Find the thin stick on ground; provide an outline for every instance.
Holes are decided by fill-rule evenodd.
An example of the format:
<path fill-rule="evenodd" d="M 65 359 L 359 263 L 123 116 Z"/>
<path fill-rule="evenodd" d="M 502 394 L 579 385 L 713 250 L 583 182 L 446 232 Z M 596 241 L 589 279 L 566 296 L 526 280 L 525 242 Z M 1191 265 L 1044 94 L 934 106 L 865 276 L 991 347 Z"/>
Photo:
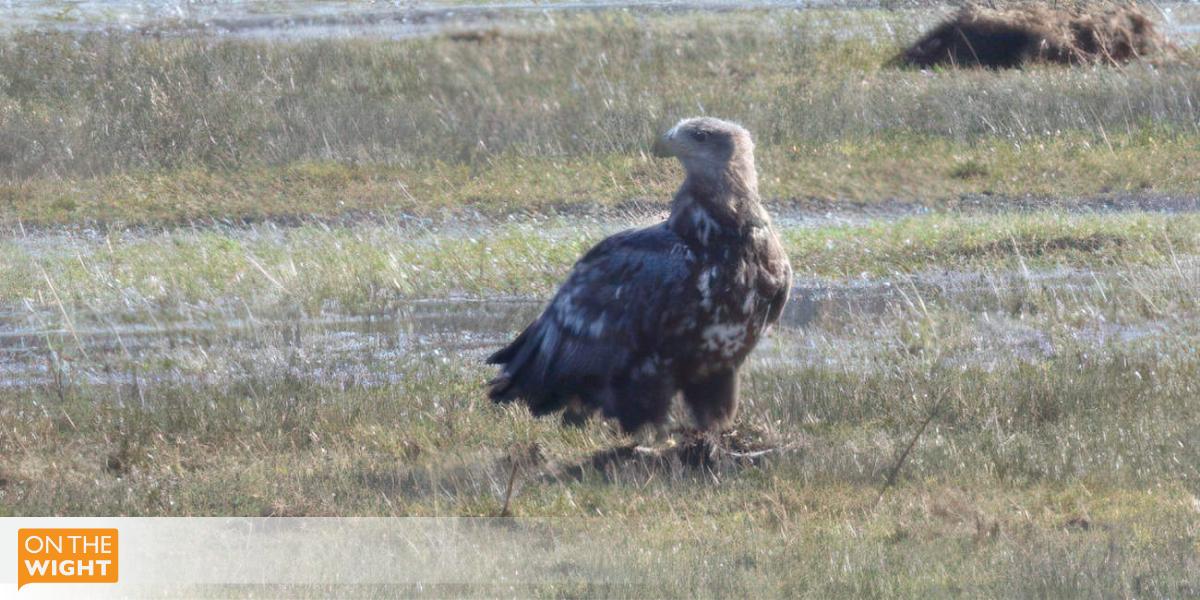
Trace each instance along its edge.
<path fill-rule="evenodd" d="M 512 516 L 509 509 L 515 481 L 519 465 L 519 461 L 513 460 L 512 466 L 506 489 L 504 501 L 501 509 L 497 516 L 502 517 L 508 517 Z"/>
<path fill-rule="evenodd" d="M 878 506 L 888 489 L 893 486 L 899 473 L 912 450 L 929 425 L 940 411 L 942 400 L 946 395 L 940 395 L 934 404 L 929 413 L 923 421 L 893 466 L 885 482 L 879 491 L 877 498 L 873 504 L 873 508 Z"/>

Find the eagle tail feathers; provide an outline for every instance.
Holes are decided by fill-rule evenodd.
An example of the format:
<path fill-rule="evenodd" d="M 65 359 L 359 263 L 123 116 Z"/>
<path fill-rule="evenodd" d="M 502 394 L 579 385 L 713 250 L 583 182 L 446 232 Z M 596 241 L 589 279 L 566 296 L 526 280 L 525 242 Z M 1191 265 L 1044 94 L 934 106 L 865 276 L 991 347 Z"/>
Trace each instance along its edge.
<path fill-rule="evenodd" d="M 519 396 L 527 394 L 530 389 L 540 387 L 540 382 L 532 380 L 529 367 L 536 363 L 537 353 L 541 346 L 544 333 L 540 319 L 527 327 L 512 343 L 493 354 L 485 361 L 489 364 L 497 364 L 502 366 L 500 374 L 489 382 L 489 398 L 498 403 L 510 403 Z M 533 409 L 534 403 L 532 398 L 525 398 Z"/>

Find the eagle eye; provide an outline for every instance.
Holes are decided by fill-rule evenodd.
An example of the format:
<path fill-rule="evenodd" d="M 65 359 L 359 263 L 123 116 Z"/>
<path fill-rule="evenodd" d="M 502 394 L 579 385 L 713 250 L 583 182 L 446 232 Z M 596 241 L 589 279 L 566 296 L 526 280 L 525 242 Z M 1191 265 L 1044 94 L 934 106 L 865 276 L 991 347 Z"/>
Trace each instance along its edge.
<path fill-rule="evenodd" d="M 701 130 L 695 130 L 691 132 L 691 136 L 695 141 L 699 142 L 703 142 L 707 140 L 709 134 L 705 131 Z"/>

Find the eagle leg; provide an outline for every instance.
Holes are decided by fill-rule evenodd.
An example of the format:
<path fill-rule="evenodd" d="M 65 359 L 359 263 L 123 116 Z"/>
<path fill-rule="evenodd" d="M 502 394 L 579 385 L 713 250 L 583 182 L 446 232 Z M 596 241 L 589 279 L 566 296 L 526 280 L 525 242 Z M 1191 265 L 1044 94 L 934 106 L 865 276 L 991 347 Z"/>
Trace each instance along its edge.
<path fill-rule="evenodd" d="M 731 423 L 736 414 L 738 395 L 738 380 L 736 368 L 710 374 L 702 379 L 686 383 L 682 389 L 684 401 L 691 411 L 697 426 L 701 431 L 710 432 L 722 429 Z"/>
<path fill-rule="evenodd" d="M 576 397 L 567 403 L 563 410 L 561 417 L 561 421 L 564 426 L 580 428 L 584 427 L 596 410 L 596 407 L 584 401 L 580 398 Z"/>

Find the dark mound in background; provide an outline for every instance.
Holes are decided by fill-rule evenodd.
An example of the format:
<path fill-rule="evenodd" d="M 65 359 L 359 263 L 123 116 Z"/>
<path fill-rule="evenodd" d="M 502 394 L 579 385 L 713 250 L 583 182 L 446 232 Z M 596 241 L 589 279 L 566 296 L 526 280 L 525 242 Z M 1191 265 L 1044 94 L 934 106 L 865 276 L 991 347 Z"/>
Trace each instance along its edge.
<path fill-rule="evenodd" d="M 1037 5 L 1025 5 L 1002 10 L 977 7 L 964 8 L 933 29 L 901 53 L 896 59 L 897 64 L 924 68 L 939 65 L 953 65 L 970 67 L 1013 68 L 1029 63 L 1090 64 L 1120 64 L 1139 59 L 1154 59 L 1166 56 L 1173 48 L 1157 29 L 1153 20 L 1135 5 L 1105 5 L 1086 8 L 1058 9 Z"/>

